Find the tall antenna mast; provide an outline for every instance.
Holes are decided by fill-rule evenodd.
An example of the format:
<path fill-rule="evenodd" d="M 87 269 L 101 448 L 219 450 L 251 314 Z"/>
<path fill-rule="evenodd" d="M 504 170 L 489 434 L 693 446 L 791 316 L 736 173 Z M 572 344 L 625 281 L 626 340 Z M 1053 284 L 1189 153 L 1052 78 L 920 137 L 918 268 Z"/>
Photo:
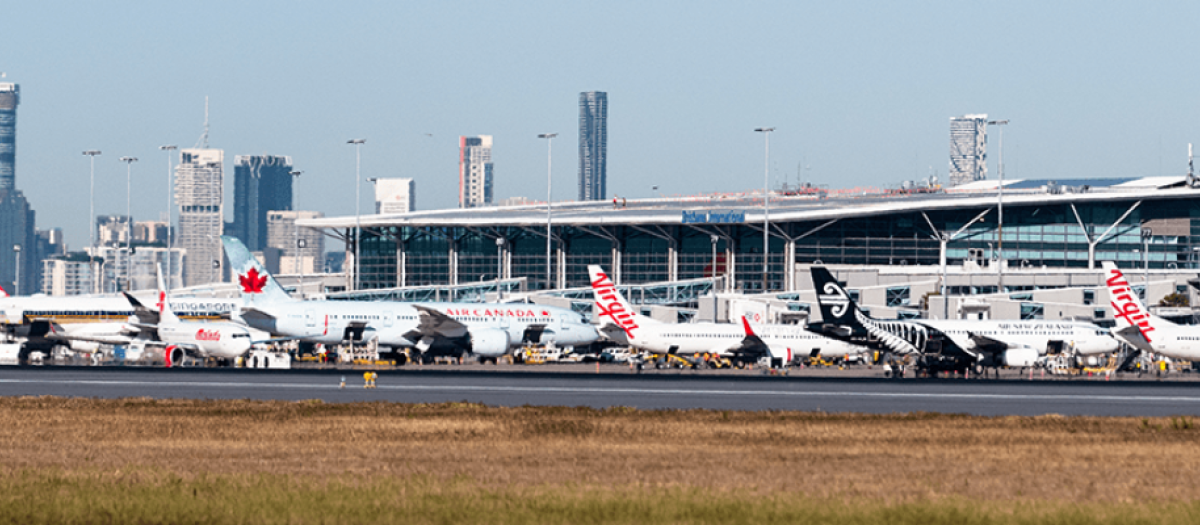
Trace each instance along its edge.
<path fill-rule="evenodd" d="M 203 132 L 197 143 L 197 148 L 208 149 L 209 145 L 209 97 L 205 96 L 205 117 L 203 129 Z"/>

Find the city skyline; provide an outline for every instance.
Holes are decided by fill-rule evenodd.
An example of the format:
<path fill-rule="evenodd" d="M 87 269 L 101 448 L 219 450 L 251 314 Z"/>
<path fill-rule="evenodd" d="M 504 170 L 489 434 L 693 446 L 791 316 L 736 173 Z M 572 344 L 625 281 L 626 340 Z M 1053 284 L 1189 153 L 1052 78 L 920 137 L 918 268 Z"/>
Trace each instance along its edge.
<path fill-rule="evenodd" d="M 1196 40 L 1186 22 L 1200 13 L 1200 6 L 1178 1 L 1144 6 L 1077 2 L 982 5 L 855 3 L 830 5 L 766 2 L 752 6 L 614 3 L 594 16 L 581 39 L 577 22 L 586 6 L 538 2 L 518 6 L 481 4 L 466 16 L 449 6 L 389 5 L 340 6 L 301 2 L 282 9 L 275 5 L 216 2 L 201 10 L 170 6 L 154 10 L 88 4 L 68 11 L 29 3 L 6 8 L 8 45 L 0 50 L 0 71 L 22 86 L 16 183 L 38 214 L 38 227 L 62 227 L 72 249 L 86 245 L 88 160 L 78 152 L 96 149 L 97 214 L 124 214 L 124 155 L 142 159 L 132 169 L 135 186 L 148 195 L 134 200 L 134 220 L 159 217 L 165 210 L 167 167 L 161 144 L 190 148 L 202 131 L 205 96 L 211 96 L 211 146 L 236 155 L 270 152 L 292 156 L 305 175 L 297 182 L 295 209 L 319 210 L 329 216 L 354 214 L 354 152 L 344 141 L 362 137 L 362 177 L 413 177 L 422 190 L 422 209 L 455 207 L 455 138 L 488 133 L 504 144 L 495 160 L 505 168 L 495 187 L 495 201 L 521 196 L 541 200 L 545 182 L 545 145 L 535 135 L 558 131 L 563 144 L 577 143 L 578 93 L 601 86 L 620 100 L 609 135 L 608 195 L 629 198 L 756 189 L 762 177 L 761 139 L 754 127 L 773 126 L 769 175 L 774 184 L 803 180 L 837 187 L 888 186 L 948 173 L 946 118 L 977 112 L 1012 121 L 1005 131 L 1006 178 L 1113 177 L 1186 173 L 1186 143 L 1199 141 L 1200 106 L 1188 88 L 1197 74 L 1185 66 Z M 577 153 L 568 147 L 554 149 L 554 200 L 576 199 Z M 485 82 L 461 82 L 456 72 L 485 47 L 488 58 L 470 66 Z"/>

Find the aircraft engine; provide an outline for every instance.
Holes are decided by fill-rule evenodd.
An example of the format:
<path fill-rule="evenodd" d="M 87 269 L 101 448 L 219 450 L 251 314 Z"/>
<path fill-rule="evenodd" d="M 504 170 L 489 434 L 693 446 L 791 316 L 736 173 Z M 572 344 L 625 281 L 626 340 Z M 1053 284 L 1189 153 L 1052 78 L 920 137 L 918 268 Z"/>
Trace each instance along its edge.
<path fill-rule="evenodd" d="M 100 343 L 92 341 L 85 341 L 71 340 L 67 344 L 72 351 L 80 353 L 93 353 L 98 351 L 100 347 Z"/>
<path fill-rule="evenodd" d="M 184 366 L 186 355 L 185 351 L 181 348 L 177 346 L 172 345 L 166 347 L 164 351 L 164 357 L 165 365 L 167 368 Z"/>
<path fill-rule="evenodd" d="M 509 348 L 509 335 L 506 331 L 497 329 L 478 329 L 470 331 L 471 349 L 474 354 L 484 357 L 496 357 L 506 354 Z"/>
<path fill-rule="evenodd" d="M 1030 367 L 1034 365 L 1039 357 L 1038 351 L 1030 348 L 1019 348 L 1007 350 L 1003 353 L 1003 364 L 1010 367 Z"/>

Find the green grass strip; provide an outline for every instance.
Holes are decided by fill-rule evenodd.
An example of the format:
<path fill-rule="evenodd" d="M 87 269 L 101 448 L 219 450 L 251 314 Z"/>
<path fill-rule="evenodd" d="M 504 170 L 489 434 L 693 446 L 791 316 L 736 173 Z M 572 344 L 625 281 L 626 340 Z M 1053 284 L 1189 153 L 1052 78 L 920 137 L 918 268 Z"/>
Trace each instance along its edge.
<path fill-rule="evenodd" d="M 472 523 L 522 524 L 531 523 L 594 524 L 611 523 L 724 523 L 761 525 L 774 523 L 903 524 L 1138 524 L 1200 523 L 1200 502 L 1077 504 L 1038 500 L 976 502 L 957 497 L 905 502 L 887 502 L 857 498 L 817 500 L 796 492 L 757 493 L 720 491 L 690 487 L 607 487 L 559 485 L 487 487 L 468 479 L 441 480 L 427 477 L 374 479 L 346 476 L 322 480 L 270 474 L 182 477 L 168 473 L 136 470 L 128 472 L 72 472 L 24 471 L 0 481 L 0 523 L 48 523 L 71 524 L 112 523 L 386 523 L 449 524 Z"/>

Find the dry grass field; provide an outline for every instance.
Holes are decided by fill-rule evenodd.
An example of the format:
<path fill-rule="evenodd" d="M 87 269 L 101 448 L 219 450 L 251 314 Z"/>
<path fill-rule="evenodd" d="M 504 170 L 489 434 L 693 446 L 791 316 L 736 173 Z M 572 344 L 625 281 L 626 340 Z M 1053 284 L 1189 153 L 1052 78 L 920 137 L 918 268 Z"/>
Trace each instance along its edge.
<path fill-rule="evenodd" d="M 346 522 L 491 523 L 779 522 L 1006 523 L 1194 523 L 1200 521 L 1200 434 L 1189 419 L 1025 417 L 990 418 L 932 414 L 864 415 L 788 412 L 665 411 L 571 408 L 495 408 L 469 404 L 325 404 L 318 402 L 99 400 L 48 398 L 0 398 L 0 521 L 27 523 L 170 522 L 342 523 Z"/>

